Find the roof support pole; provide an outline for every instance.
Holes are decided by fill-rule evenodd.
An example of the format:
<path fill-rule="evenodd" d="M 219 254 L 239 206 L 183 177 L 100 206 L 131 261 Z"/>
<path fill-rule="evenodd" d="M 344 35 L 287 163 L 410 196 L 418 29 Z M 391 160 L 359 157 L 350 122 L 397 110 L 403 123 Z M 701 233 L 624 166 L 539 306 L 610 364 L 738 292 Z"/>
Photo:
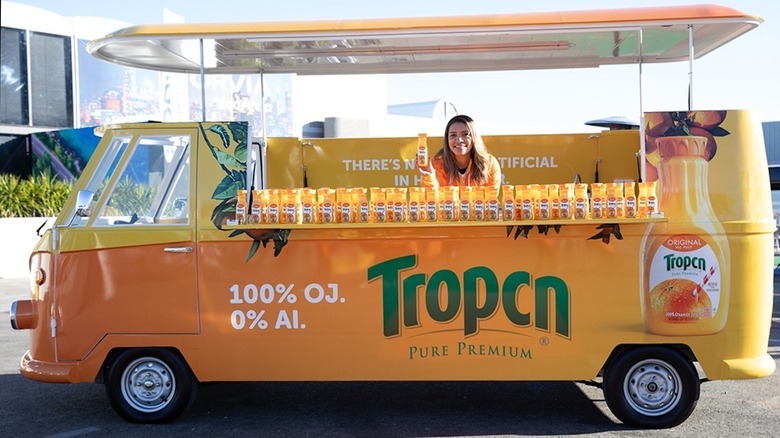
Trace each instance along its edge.
<path fill-rule="evenodd" d="M 267 188 L 266 156 L 267 146 L 267 124 L 265 106 L 264 78 L 265 79 L 263 70 L 261 68 L 260 73 L 261 109 L 262 131 L 262 143 L 260 147 L 261 157 L 262 188 Z"/>
<path fill-rule="evenodd" d="M 200 70 L 201 92 L 202 122 L 206 122 L 206 99 L 205 95 L 206 91 L 205 82 L 205 71 L 204 42 L 203 38 L 199 38 L 200 48 Z"/>
<path fill-rule="evenodd" d="M 639 112 L 640 147 L 640 149 L 637 153 L 639 178 L 639 182 L 643 182 L 645 179 L 645 166 L 644 164 L 646 160 L 645 147 L 645 131 L 643 100 L 643 31 L 641 27 L 638 28 L 638 53 L 639 57 L 638 62 Z"/>
<path fill-rule="evenodd" d="M 693 101 L 693 70 L 694 50 L 693 29 L 693 25 L 689 24 L 688 27 L 689 55 L 689 70 L 688 103 L 688 111 L 692 111 Z"/>

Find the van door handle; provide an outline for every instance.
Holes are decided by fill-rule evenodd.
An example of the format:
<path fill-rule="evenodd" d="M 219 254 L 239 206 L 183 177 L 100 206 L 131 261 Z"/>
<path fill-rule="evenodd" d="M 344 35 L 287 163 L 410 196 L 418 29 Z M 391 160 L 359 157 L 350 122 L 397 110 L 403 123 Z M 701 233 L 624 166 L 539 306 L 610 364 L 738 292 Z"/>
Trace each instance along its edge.
<path fill-rule="evenodd" d="M 185 247 L 168 247 L 164 248 L 165 253 L 166 252 L 175 253 L 190 253 L 194 250 L 193 249 L 192 247 L 187 246 Z"/>

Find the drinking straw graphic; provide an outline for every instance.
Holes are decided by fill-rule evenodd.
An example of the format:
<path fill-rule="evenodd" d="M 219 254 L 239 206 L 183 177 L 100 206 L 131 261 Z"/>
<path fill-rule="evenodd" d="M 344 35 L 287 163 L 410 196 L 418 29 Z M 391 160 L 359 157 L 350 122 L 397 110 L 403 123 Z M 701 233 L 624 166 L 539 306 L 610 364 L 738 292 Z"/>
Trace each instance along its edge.
<path fill-rule="evenodd" d="M 708 283 L 710 278 L 715 274 L 715 268 L 716 267 L 712 266 L 702 280 L 696 287 L 694 290 L 693 295 L 698 298 L 699 291 L 704 292 L 703 287 Z"/>

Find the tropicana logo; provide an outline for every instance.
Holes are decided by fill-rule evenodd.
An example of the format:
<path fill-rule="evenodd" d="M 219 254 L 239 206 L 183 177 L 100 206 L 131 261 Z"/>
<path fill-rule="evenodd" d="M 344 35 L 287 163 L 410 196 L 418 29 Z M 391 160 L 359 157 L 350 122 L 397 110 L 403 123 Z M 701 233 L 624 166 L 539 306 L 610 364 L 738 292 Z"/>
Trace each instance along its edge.
<path fill-rule="evenodd" d="M 435 321 L 444 323 L 453 321 L 463 310 L 464 336 L 470 336 L 478 333 L 480 320 L 490 317 L 501 308 L 507 319 L 517 327 L 532 327 L 549 332 L 549 323 L 552 312 L 550 304 L 554 305 L 556 334 L 568 339 L 570 335 L 570 294 L 566 283 L 558 277 L 548 276 L 532 279 L 530 272 L 516 271 L 506 276 L 501 283 L 495 273 L 487 267 L 477 266 L 465 270 L 460 276 L 451 270 L 440 270 L 428 275 L 424 273 L 403 273 L 417 265 L 417 255 L 410 255 L 384 261 L 369 267 L 367 271 L 369 282 L 380 279 L 382 287 L 384 337 L 400 336 L 402 323 L 405 328 L 419 326 L 418 290 L 424 290 L 425 311 Z M 533 293 L 534 309 L 520 309 L 518 303 L 518 295 Z M 479 283 L 484 284 L 484 299 L 478 300 Z M 446 299 L 442 301 L 440 291 L 444 292 Z"/>

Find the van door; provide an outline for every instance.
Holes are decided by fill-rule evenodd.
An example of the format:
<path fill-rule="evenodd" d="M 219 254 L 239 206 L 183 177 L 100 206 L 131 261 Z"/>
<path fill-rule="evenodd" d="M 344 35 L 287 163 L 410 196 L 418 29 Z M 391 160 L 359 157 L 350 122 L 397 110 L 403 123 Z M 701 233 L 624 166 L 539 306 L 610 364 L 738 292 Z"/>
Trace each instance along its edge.
<path fill-rule="evenodd" d="M 84 175 L 91 175 L 85 186 L 79 185 L 79 196 L 90 203 L 87 208 L 75 208 L 65 225 L 58 227 L 54 266 L 55 330 L 58 360 L 76 360 L 84 358 L 92 348 L 106 336 L 149 334 L 190 334 L 199 332 L 199 324 L 196 282 L 196 247 L 193 198 L 195 185 L 192 173 L 195 168 L 193 149 L 198 137 L 195 129 L 164 129 L 151 125 L 137 125 L 141 128 L 107 132 L 92 159 L 101 161 L 89 165 Z"/>

